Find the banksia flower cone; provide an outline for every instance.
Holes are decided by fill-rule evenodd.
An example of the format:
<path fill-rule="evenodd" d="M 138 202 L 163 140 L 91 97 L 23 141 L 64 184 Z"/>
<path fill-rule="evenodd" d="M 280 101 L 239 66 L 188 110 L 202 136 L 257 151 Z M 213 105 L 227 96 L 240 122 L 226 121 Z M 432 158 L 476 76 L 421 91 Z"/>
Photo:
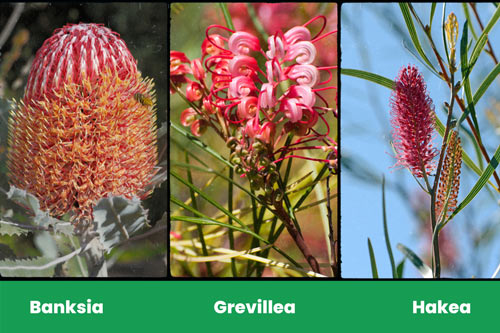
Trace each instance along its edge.
<path fill-rule="evenodd" d="M 444 218 L 456 208 L 458 195 L 460 184 L 460 178 L 462 159 L 461 141 L 456 131 L 451 132 L 451 133 L 447 148 L 444 162 L 439 181 L 439 186 L 437 194 L 436 207 L 436 217 L 439 218 L 446 205 L 446 211 L 444 214 Z"/>
<path fill-rule="evenodd" d="M 400 166 L 408 168 L 415 177 L 421 177 L 425 174 L 429 175 L 434 170 L 435 166 L 433 159 L 438 153 L 432 144 L 434 125 L 433 103 L 427 92 L 425 83 L 422 76 L 416 67 L 410 65 L 401 69 L 395 81 L 395 86 L 391 96 L 391 122 L 393 129 L 393 142 L 396 153 L 397 162 L 395 166 Z"/>
<path fill-rule="evenodd" d="M 157 163 L 155 101 L 152 79 L 142 79 L 135 60 L 119 35 L 104 26 L 95 24 L 77 24 L 57 29 L 38 51 L 30 71 L 24 97 L 12 113 L 9 124 L 8 168 L 12 184 L 33 194 L 40 200 L 41 208 L 47 210 L 55 217 L 70 212 L 74 221 L 92 221 L 92 206 L 101 198 L 109 194 L 130 197 L 136 195 L 142 198 L 148 195 L 143 189 L 150 183 Z"/>

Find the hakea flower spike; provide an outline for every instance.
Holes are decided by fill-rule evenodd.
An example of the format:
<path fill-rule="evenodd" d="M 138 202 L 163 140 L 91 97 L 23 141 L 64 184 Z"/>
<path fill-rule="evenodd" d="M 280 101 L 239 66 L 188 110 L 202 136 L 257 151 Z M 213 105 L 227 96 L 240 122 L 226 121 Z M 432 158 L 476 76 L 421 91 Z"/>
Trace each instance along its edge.
<path fill-rule="evenodd" d="M 410 65 L 402 68 L 395 81 L 395 86 L 391 96 L 391 122 L 393 129 L 393 140 L 397 161 L 396 166 L 407 167 L 415 177 L 423 177 L 424 174 L 429 175 L 435 168 L 434 158 L 438 153 L 437 149 L 433 146 L 432 141 L 434 130 L 434 107 L 426 89 L 426 85 L 422 76 L 416 67 Z"/>
<path fill-rule="evenodd" d="M 450 135 L 443 166 L 440 176 L 436 204 L 436 217 L 439 218 L 442 213 L 443 215 L 443 210 L 447 210 L 445 211 L 442 219 L 446 219 L 449 213 L 453 212 L 457 204 L 457 200 L 460 184 L 460 178 L 462 159 L 462 155 L 461 140 L 456 131 L 452 131 Z"/>
<path fill-rule="evenodd" d="M 118 34 L 103 26 L 96 24 L 71 24 L 56 30 L 37 52 L 29 74 L 23 99 L 12 112 L 9 124 L 8 168 L 11 184 L 32 193 L 39 199 L 41 208 L 58 217 L 70 212 L 72 220 L 86 225 L 93 220 L 93 207 L 99 199 L 109 195 L 122 195 L 129 198 L 136 195 L 143 198 L 150 193 L 143 193 L 154 175 L 157 161 L 155 110 L 155 99 L 152 80 L 142 78 L 135 61 L 125 44 Z M 183 64 L 189 62 L 182 53 L 173 51 L 171 55 L 171 64 L 176 74 L 183 75 L 189 70 Z"/>

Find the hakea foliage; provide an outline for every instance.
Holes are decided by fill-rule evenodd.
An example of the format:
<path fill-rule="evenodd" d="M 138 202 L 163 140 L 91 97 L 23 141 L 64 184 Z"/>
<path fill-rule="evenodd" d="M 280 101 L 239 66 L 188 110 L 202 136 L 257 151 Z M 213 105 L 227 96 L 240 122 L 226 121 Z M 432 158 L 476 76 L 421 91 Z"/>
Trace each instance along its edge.
<path fill-rule="evenodd" d="M 447 215 L 452 212 L 456 207 L 460 184 L 460 178 L 462 159 L 462 154 L 461 141 L 456 131 L 452 131 L 450 135 L 443 166 L 440 176 L 439 183 L 439 187 L 437 192 L 436 209 L 436 216 L 439 218 L 442 213 L 443 215 L 443 210 L 445 210 L 443 218 L 446 219 Z"/>
<path fill-rule="evenodd" d="M 394 89 L 391 95 L 391 122 L 393 129 L 392 133 L 394 147 L 396 151 L 397 166 L 408 168 L 415 177 L 422 177 L 425 175 L 430 175 L 435 168 L 434 158 L 438 153 L 432 142 L 435 127 L 434 116 L 434 107 L 431 99 L 427 91 L 425 82 L 421 74 L 415 66 L 409 65 L 401 69 L 395 81 Z"/>
<path fill-rule="evenodd" d="M 32 193 L 39 199 L 41 208 L 56 217 L 71 212 L 73 221 L 92 220 L 93 205 L 101 198 L 111 195 L 122 195 L 128 198 L 135 196 L 145 197 L 149 194 L 143 191 L 154 175 L 157 162 L 155 104 L 153 81 L 143 78 L 137 68 L 136 61 L 119 35 L 104 26 L 95 24 L 76 24 L 57 29 L 38 51 L 30 71 L 23 100 L 18 103 L 10 118 L 8 164 L 11 184 Z"/>
<path fill-rule="evenodd" d="M 252 34 L 244 31 L 236 31 L 217 25 L 209 26 L 206 31 L 206 38 L 201 45 L 202 57 L 191 61 L 181 52 L 170 51 L 171 92 L 175 93 L 183 84 L 187 84 L 185 96 L 192 106 L 181 113 L 181 123 L 185 126 L 190 126 L 193 134 L 200 137 L 208 127 L 214 128 L 232 150 L 231 162 L 236 165 L 236 171 L 248 176 L 254 189 L 262 188 L 264 184 L 272 184 L 277 180 L 276 163 L 286 158 L 300 158 L 324 162 L 337 166 L 337 143 L 329 137 L 329 125 L 325 117 L 326 113 L 331 112 L 336 116 L 336 112 L 320 93 L 335 88 L 329 84 L 333 78 L 332 70 L 337 66 L 319 67 L 313 64 L 317 55 L 316 42 L 337 32 L 322 33 L 327 19 L 323 16 L 318 16 L 301 26 L 297 26 L 284 33 L 280 31 L 269 37 L 265 51 L 258 38 Z M 326 158 L 313 158 L 294 154 L 304 149 L 323 149 Z M 323 29 L 313 37 L 307 26 L 318 19 L 323 20 Z M 299 138 L 285 146 L 280 146 L 280 139 L 292 134 Z M 230 33 L 229 39 L 211 31 L 215 29 L 224 30 Z M 325 124 L 326 133 L 319 133 L 316 129 L 318 121 Z M 321 82 L 320 71 L 328 72 L 328 79 Z M 317 146 L 306 145 L 312 141 L 320 142 Z M 264 59 L 262 69 L 259 65 L 260 59 Z M 190 79 L 187 74 L 192 75 L 195 80 Z M 325 52 L 336 52 L 332 49 Z"/>

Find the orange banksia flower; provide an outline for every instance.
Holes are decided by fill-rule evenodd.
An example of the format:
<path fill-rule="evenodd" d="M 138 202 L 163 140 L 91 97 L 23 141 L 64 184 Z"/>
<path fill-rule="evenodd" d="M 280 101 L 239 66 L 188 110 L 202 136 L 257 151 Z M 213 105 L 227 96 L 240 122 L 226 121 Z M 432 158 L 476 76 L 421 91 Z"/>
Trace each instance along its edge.
<path fill-rule="evenodd" d="M 439 218 L 442 213 L 447 203 L 447 208 L 444 214 L 444 218 L 456 208 L 458 195 L 460 184 L 460 178 L 462 158 L 461 141 L 456 131 L 451 132 L 447 148 L 444 162 L 439 181 L 439 186 L 437 194 L 436 207 L 436 217 Z"/>
<path fill-rule="evenodd" d="M 92 207 L 99 199 L 108 195 L 122 195 L 129 198 L 135 195 L 143 198 L 150 194 L 143 191 L 151 181 L 157 164 L 155 94 L 152 80 L 143 78 L 137 68 L 136 61 L 119 35 L 104 26 L 95 24 L 66 25 L 47 39 L 37 53 L 29 75 L 24 97 L 12 113 L 9 122 L 9 139 L 8 166 L 11 184 L 32 193 L 40 200 L 41 208 L 50 212 L 55 217 L 71 212 L 73 221 L 92 221 Z"/>

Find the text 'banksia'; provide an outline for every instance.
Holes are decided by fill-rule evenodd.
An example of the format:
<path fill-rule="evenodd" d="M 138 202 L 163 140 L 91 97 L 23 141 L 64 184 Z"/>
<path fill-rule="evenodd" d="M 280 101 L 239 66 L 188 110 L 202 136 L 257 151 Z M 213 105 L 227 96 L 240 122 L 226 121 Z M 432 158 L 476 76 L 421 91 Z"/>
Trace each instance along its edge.
<path fill-rule="evenodd" d="M 435 167 L 434 158 L 438 153 L 432 144 L 432 140 L 434 129 L 434 107 L 432 101 L 427 92 L 425 83 L 422 76 L 416 67 L 408 65 L 407 67 L 402 68 L 395 81 L 395 85 L 391 97 L 391 122 L 393 129 L 393 142 L 396 153 L 397 162 L 395 166 L 400 166 L 408 168 L 415 177 L 422 177 L 431 174 Z"/>
<path fill-rule="evenodd" d="M 55 217 L 71 212 L 73 221 L 92 221 L 92 208 L 99 199 L 108 195 L 122 195 L 129 198 L 135 195 L 142 198 L 149 195 L 143 189 L 151 182 L 157 162 L 155 100 L 152 80 L 143 78 L 137 68 L 136 61 L 119 35 L 104 26 L 96 24 L 76 24 L 57 29 L 38 51 L 30 71 L 24 97 L 12 113 L 9 123 L 9 140 L 8 163 L 11 184 L 32 193 L 40 200 L 41 208 L 50 212 Z M 144 103 L 144 95 L 148 102 Z"/>

